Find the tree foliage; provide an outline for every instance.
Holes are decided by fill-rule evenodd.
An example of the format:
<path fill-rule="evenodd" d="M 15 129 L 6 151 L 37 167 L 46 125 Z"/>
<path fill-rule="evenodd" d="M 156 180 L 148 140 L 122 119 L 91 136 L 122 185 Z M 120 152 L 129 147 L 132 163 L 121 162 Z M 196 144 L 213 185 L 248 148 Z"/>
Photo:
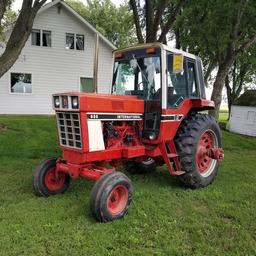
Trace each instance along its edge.
<path fill-rule="evenodd" d="M 188 50 L 193 53 L 198 54 L 202 57 L 204 64 L 207 68 L 206 79 L 213 69 L 217 67 L 217 74 L 213 86 L 212 99 L 215 103 L 216 109 L 210 113 L 216 117 L 217 117 L 222 97 L 222 90 L 227 76 L 234 63 L 240 56 L 249 51 L 252 46 L 256 43 L 256 2 L 253 0 L 229 0 L 225 1 L 219 0 L 199 0 L 195 1 L 189 1 L 184 10 L 182 16 L 177 23 L 177 26 L 180 30 L 180 35 L 183 48 Z"/>
<path fill-rule="evenodd" d="M 15 11 L 11 10 L 11 1 L 7 6 L 5 11 L 1 20 L 0 33 L 0 43 L 2 42 L 3 44 L 6 40 L 6 38 L 5 33 L 7 29 L 13 26 L 17 18 L 17 15 Z"/>
<path fill-rule="evenodd" d="M 130 45 L 136 43 L 135 30 L 132 15 L 127 4 L 122 4 L 119 6 L 114 5 L 110 0 L 96 0 L 86 1 L 89 3 L 85 6 L 82 2 L 74 0 L 68 0 L 67 3 L 84 18 L 89 22 L 100 32 L 109 39 L 112 43 L 118 47 L 122 47 Z"/>
<path fill-rule="evenodd" d="M 233 65 L 225 79 L 225 88 L 226 88 L 228 104 L 229 112 L 230 114 L 231 107 L 234 103 L 239 97 L 243 91 L 253 88 L 252 85 L 255 85 L 256 79 L 256 47 L 254 47 L 251 51 L 242 55 L 236 60 L 235 60 Z"/>
<path fill-rule="evenodd" d="M 24 46 L 31 32 L 33 24 L 34 19 L 38 11 L 41 7 L 47 0 L 23 0 L 22 7 L 20 11 L 17 19 L 11 31 L 11 33 L 7 40 L 4 52 L 0 57 L 0 78 L 10 69 L 17 59 L 19 57 L 20 53 Z M 3 25 L 6 20 L 5 17 L 6 13 L 9 9 L 11 2 L 10 0 L 0 0 L 0 21 L 2 31 L 4 25 Z"/>
<path fill-rule="evenodd" d="M 176 20 L 185 4 L 186 0 L 144 0 L 130 0 L 129 3 L 131 8 L 133 12 L 134 21 L 136 29 L 137 38 L 139 43 L 149 42 L 153 42 L 157 41 L 165 43 L 167 42 L 167 37 L 168 33 L 172 30 L 175 24 Z"/>

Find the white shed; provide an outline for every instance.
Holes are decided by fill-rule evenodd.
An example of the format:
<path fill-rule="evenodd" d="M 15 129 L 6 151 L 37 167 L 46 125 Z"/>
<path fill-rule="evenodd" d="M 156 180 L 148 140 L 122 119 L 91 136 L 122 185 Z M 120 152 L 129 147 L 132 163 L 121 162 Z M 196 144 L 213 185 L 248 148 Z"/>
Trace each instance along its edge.
<path fill-rule="evenodd" d="M 230 118 L 229 123 L 229 130 L 232 132 L 250 136 L 252 136 L 256 137 L 256 90 L 248 90 L 242 95 L 237 99 L 234 105 L 232 105 Z"/>
<path fill-rule="evenodd" d="M 18 59 L 11 69 L 0 79 L 0 114 L 53 114 L 51 94 L 72 91 L 91 91 L 93 82 L 93 68 L 95 48 L 95 38 L 96 32 L 99 36 L 98 87 L 98 93 L 106 93 L 110 92 L 112 76 L 112 52 L 116 47 L 77 13 L 66 3 L 60 0 L 55 0 L 43 6 L 39 11 L 35 19 L 32 32 Z M 4 49 L 0 47 L 0 56 Z"/>

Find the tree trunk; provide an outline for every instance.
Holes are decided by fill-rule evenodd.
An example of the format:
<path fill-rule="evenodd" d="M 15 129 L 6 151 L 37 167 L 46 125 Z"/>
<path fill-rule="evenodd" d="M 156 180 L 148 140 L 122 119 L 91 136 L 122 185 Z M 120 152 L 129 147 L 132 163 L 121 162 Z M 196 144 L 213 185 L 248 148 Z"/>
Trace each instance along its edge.
<path fill-rule="evenodd" d="M 151 32 L 153 32 L 154 12 L 153 3 L 151 0 L 145 0 L 145 9 L 146 27 L 146 42 L 154 42 L 155 35 Z"/>
<path fill-rule="evenodd" d="M 4 53 L 0 57 L 0 78 L 11 68 L 16 61 L 20 54 L 32 30 L 33 22 L 37 12 L 40 8 L 47 0 L 35 0 L 32 7 L 32 0 L 23 0 L 22 8 L 19 15 L 7 44 Z"/>
<path fill-rule="evenodd" d="M 9 4 L 11 3 L 7 0 L 0 0 L 0 24 L 1 26 L 1 21 L 3 17 L 5 12 L 8 5 Z"/>
<path fill-rule="evenodd" d="M 228 74 L 225 79 L 225 85 L 227 93 L 228 107 L 229 112 L 228 116 L 228 120 L 229 120 L 231 111 L 232 99 L 232 91 L 230 86 Z"/>
<path fill-rule="evenodd" d="M 210 77 L 212 72 L 216 66 L 216 63 L 214 61 L 210 61 L 204 75 L 204 82 L 206 87 L 208 87 L 208 80 Z"/>
<path fill-rule="evenodd" d="M 168 17 L 168 19 L 162 28 L 162 31 L 158 39 L 159 42 L 164 42 L 166 39 L 167 33 L 172 29 L 177 18 L 180 14 L 181 10 L 184 5 L 186 1 L 184 0 L 179 0 L 177 4 L 173 14 Z"/>
<path fill-rule="evenodd" d="M 176 42 L 176 46 L 174 46 L 178 49 L 181 49 L 181 43 L 180 30 L 181 29 L 177 28 L 174 30 Z"/>
<path fill-rule="evenodd" d="M 218 120 L 220 107 L 222 100 L 222 92 L 224 85 L 226 76 L 228 75 L 228 72 L 232 65 L 236 57 L 235 53 L 231 55 L 227 55 L 227 56 L 224 61 L 220 63 L 219 67 L 215 81 L 213 85 L 213 89 L 211 97 L 211 100 L 213 100 L 215 104 L 215 109 L 209 111 L 209 114 L 213 116 L 216 120 Z"/>
<path fill-rule="evenodd" d="M 139 43 L 144 43 L 144 41 L 141 28 L 140 19 L 137 7 L 136 2 L 135 0 L 130 0 L 129 2 L 133 12 L 134 21 L 136 29 L 137 38 Z"/>

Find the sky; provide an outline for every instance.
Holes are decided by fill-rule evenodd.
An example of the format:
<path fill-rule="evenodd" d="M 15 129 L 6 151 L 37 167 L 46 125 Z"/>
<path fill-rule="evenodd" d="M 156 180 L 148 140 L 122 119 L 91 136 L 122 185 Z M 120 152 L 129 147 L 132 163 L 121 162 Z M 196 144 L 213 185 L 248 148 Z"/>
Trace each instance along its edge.
<path fill-rule="evenodd" d="M 22 4 L 22 0 L 14 0 L 13 7 L 14 10 L 16 11 L 20 9 Z M 125 1 L 122 0 L 110 0 L 117 5 L 119 5 Z M 81 2 L 86 3 L 86 0 L 80 0 Z M 46 2 L 50 2 L 49 0 Z"/>

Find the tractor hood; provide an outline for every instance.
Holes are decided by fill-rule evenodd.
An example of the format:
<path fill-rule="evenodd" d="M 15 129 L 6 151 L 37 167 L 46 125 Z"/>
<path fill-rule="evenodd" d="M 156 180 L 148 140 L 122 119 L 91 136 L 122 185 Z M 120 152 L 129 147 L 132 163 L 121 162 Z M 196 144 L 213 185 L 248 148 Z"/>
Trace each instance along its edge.
<path fill-rule="evenodd" d="M 87 112 L 110 113 L 138 113 L 142 114 L 144 111 L 144 100 L 139 99 L 135 96 L 125 95 L 124 96 L 108 94 L 84 93 L 65 93 L 53 95 L 53 108 L 57 111 L 59 110 Z M 72 103 L 73 99 L 78 99 L 78 106 L 74 108 Z M 56 99 L 59 102 L 56 106 Z"/>

